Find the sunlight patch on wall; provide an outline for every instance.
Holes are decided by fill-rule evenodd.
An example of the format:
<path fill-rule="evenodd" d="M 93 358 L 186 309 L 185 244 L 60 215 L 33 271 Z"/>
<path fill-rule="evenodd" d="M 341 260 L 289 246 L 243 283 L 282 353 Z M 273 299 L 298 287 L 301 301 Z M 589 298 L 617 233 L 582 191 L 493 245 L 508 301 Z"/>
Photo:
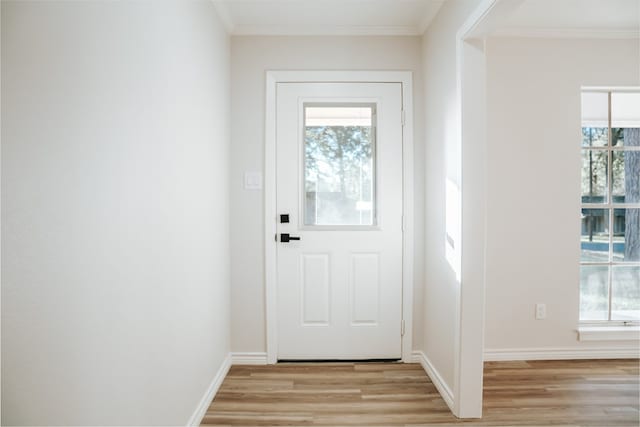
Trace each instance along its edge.
<path fill-rule="evenodd" d="M 461 279 L 461 247 L 460 243 L 461 225 L 461 192 L 459 186 L 449 178 L 446 182 L 446 208 L 445 241 L 445 255 L 448 263 L 455 274 L 458 284 Z"/>

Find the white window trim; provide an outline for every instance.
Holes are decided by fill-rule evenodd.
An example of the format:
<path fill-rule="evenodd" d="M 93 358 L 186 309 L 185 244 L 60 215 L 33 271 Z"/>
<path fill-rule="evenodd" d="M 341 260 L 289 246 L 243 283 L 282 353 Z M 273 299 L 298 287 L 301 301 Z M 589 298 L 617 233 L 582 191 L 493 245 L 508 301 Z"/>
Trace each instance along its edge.
<path fill-rule="evenodd" d="M 640 341 L 640 326 L 635 325 L 621 326 L 611 326 L 607 325 L 597 326 L 584 324 L 579 326 L 577 330 L 579 341 Z"/>
<path fill-rule="evenodd" d="M 639 340 L 640 327 L 637 320 L 627 322 L 620 320 L 611 319 L 612 307 L 612 299 L 611 295 L 612 289 L 612 266 L 636 266 L 639 262 L 613 261 L 614 241 L 614 213 L 616 209 L 635 209 L 640 208 L 640 203 L 614 203 L 612 196 L 613 185 L 612 178 L 612 154 L 617 151 L 640 151 L 640 147 L 613 147 L 611 139 L 611 98 L 613 92 L 632 92 L 637 93 L 640 89 L 639 87 L 582 87 L 580 92 L 600 92 L 608 94 L 608 110 L 607 125 L 609 132 L 606 147 L 588 147 L 592 150 L 607 152 L 608 171 L 607 180 L 607 202 L 603 204 L 581 202 L 580 209 L 602 209 L 609 212 L 609 260 L 605 262 L 590 262 L 580 261 L 580 266 L 599 265 L 605 265 L 609 266 L 608 281 L 608 319 L 602 321 L 580 320 L 577 331 L 579 341 Z M 585 148 L 581 144 L 581 153 Z"/>

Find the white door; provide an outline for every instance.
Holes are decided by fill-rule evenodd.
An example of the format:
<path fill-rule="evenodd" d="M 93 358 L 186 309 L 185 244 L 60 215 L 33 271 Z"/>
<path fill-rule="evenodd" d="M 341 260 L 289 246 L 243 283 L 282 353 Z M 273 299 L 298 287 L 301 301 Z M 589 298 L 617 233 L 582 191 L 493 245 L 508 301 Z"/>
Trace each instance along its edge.
<path fill-rule="evenodd" d="M 402 284 L 402 208 L 403 204 L 402 169 L 402 89 L 400 83 L 278 83 L 276 95 L 278 248 L 277 255 L 278 359 L 342 359 L 401 358 Z"/>

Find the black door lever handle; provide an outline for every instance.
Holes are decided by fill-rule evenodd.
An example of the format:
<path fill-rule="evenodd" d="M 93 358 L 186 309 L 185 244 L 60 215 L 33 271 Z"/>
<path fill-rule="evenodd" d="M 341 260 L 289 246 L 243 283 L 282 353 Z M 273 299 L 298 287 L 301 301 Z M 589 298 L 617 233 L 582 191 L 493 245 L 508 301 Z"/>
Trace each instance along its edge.
<path fill-rule="evenodd" d="M 296 236 L 290 236 L 290 234 L 288 233 L 281 233 L 280 241 L 284 243 L 291 241 L 297 240 L 301 240 L 300 237 Z"/>

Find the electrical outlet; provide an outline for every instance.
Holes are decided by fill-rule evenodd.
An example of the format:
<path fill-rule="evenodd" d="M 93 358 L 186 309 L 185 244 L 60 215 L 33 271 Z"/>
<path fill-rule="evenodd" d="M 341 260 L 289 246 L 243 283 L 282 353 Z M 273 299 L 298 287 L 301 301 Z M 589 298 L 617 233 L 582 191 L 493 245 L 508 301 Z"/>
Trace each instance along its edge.
<path fill-rule="evenodd" d="M 538 303 L 535 307 L 535 316 L 536 320 L 541 320 L 546 318 L 546 304 Z"/>

